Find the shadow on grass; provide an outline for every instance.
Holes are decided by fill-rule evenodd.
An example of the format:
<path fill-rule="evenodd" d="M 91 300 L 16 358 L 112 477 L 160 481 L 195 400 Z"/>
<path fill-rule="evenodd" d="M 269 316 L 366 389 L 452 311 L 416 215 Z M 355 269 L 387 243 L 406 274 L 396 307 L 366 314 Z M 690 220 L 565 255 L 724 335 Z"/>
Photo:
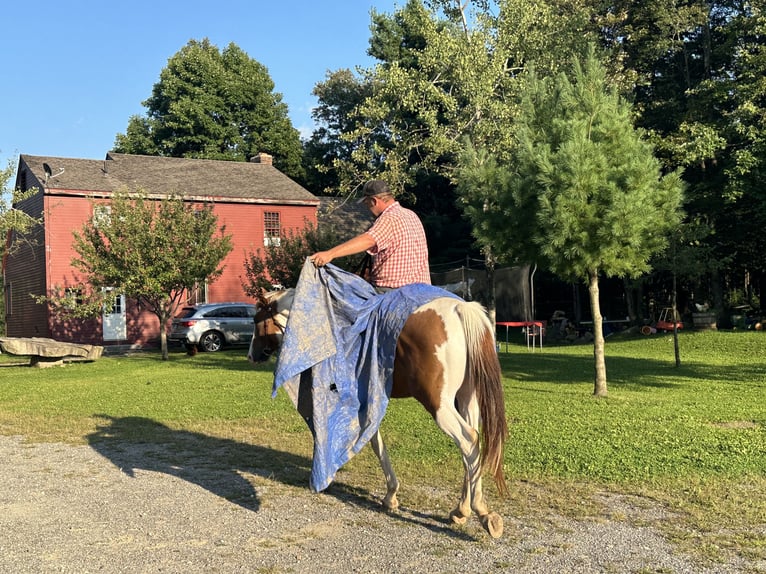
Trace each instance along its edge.
<path fill-rule="evenodd" d="M 264 363 L 265 367 L 258 365 L 254 365 L 247 360 L 248 347 L 239 345 L 227 347 L 217 352 L 206 352 L 200 351 L 193 355 L 189 354 L 184 348 L 177 346 L 170 347 L 168 351 L 168 362 L 188 366 L 195 369 L 222 369 L 240 371 L 268 370 L 270 363 Z M 162 357 L 159 350 L 150 350 L 132 354 L 162 362 Z M 270 367 L 273 371 L 273 363 Z"/>
<path fill-rule="evenodd" d="M 100 414 L 95 416 L 104 421 L 97 430 L 86 437 L 91 448 L 110 461 L 125 474 L 132 477 L 136 470 L 159 472 L 187 481 L 246 509 L 257 512 L 261 506 L 261 499 L 255 487 L 244 475 L 250 474 L 287 485 L 308 488 L 312 462 L 306 457 L 268 447 L 215 437 L 196 432 L 173 429 L 159 422 L 143 417 L 116 417 Z M 367 489 L 335 481 L 324 493 L 361 509 L 384 512 L 379 501 Z M 446 518 L 407 509 L 388 514 L 394 519 L 414 524 L 458 538 L 474 539 L 464 533 L 453 530 Z"/>
<path fill-rule="evenodd" d="M 607 349 L 605 360 L 609 385 L 629 385 L 635 388 L 675 388 L 689 380 L 706 380 L 730 384 L 763 380 L 766 375 L 766 367 L 762 364 L 708 364 L 684 361 L 682 354 L 682 365 L 676 368 L 674 358 L 671 353 L 666 360 L 618 356 Z M 510 353 L 500 353 L 500 361 L 504 375 L 514 380 L 561 384 L 573 384 L 592 383 L 594 378 L 594 360 L 592 353 L 580 355 L 556 353 L 555 348 L 548 349 L 543 353 L 511 349 Z"/>

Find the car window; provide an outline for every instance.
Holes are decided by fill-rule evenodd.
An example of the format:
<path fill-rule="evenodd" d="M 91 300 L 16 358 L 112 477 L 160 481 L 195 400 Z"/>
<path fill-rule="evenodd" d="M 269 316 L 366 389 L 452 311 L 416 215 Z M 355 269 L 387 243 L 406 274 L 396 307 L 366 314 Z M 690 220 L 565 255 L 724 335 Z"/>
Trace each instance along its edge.
<path fill-rule="evenodd" d="M 205 312 L 202 316 L 206 318 L 218 317 L 219 318 L 251 318 L 255 316 L 256 311 L 255 306 L 246 306 L 228 305 L 226 306 L 213 308 Z"/>
<path fill-rule="evenodd" d="M 195 314 L 196 310 L 194 307 L 185 307 L 181 309 L 181 310 L 176 316 L 176 318 L 182 319 L 191 317 Z"/>
<path fill-rule="evenodd" d="M 224 308 L 215 308 L 205 312 L 203 316 L 207 318 L 214 317 L 229 317 L 230 315 L 227 308 L 223 307 Z"/>
<path fill-rule="evenodd" d="M 232 308 L 233 316 L 240 318 L 244 318 L 248 316 L 247 315 L 245 308 L 241 306 L 236 307 Z"/>

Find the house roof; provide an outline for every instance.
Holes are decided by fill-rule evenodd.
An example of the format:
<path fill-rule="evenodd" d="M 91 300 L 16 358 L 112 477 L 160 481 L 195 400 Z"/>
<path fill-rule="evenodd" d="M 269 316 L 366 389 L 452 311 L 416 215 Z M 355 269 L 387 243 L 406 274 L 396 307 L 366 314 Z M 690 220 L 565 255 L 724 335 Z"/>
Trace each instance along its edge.
<path fill-rule="evenodd" d="M 121 154 L 109 152 L 104 160 L 94 160 L 24 155 L 20 155 L 20 169 L 24 165 L 41 184 L 46 194 L 76 194 L 89 195 L 110 194 L 120 190 L 136 191 L 140 189 L 150 195 L 162 195 L 175 194 L 190 199 L 228 201 L 232 202 L 319 205 L 319 199 L 269 163 L 225 161 Z"/>
<path fill-rule="evenodd" d="M 368 230 L 373 222 L 374 217 L 367 207 L 357 201 L 334 197 L 320 197 L 320 205 L 317 213 L 318 225 L 326 225 L 333 228 L 341 241 L 345 241 Z"/>

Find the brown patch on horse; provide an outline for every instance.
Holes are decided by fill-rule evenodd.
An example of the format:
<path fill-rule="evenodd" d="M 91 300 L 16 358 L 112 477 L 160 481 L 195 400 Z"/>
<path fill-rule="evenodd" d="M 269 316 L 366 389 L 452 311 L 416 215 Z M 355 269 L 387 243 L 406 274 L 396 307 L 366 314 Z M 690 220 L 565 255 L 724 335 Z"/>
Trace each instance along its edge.
<path fill-rule="evenodd" d="M 433 417 L 440 406 L 440 399 L 443 386 L 443 366 L 437 358 L 436 349 L 447 341 L 447 335 L 443 321 L 437 312 L 431 309 L 414 312 L 406 321 L 397 341 L 391 398 L 400 398 L 413 397 L 421 403 Z"/>
<path fill-rule="evenodd" d="M 258 363 L 263 362 L 269 358 L 280 346 L 280 337 L 283 332 L 283 328 L 275 321 L 276 307 L 276 302 L 269 302 L 264 299 L 264 302 L 257 312 L 254 318 L 254 331 L 250 347 L 249 357 L 253 362 Z"/>

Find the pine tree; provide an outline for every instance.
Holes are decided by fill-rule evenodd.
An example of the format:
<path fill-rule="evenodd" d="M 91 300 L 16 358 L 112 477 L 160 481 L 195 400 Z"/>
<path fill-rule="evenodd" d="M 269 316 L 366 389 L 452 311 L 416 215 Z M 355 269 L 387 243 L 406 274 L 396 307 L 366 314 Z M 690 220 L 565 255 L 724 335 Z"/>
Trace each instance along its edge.
<path fill-rule="evenodd" d="M 599 276 L 634 277 L 649 270 L 649 258 L 666 247 L 668 233 L 679 225 L 682 185 L 678 173 L 663 175 L 651 146 L 633 126 L 630 106 L 609 87 L 604 68 L 591 47 L 582 63 L 576 59 L 570 73 L 562 73 L 554 80 L 538 78 L 531 72 L 516 129 L 517 148 L 497 192 L 488 195 L 483 208 L 471 211 L 482 243 L 491 245 L 499 259 L 534 260 L 563 279 L 583 280 L 588 284 L 594 332 L 595 380 L 594 395 L 607 395 L 607 384 L 599 293 Z"/>

